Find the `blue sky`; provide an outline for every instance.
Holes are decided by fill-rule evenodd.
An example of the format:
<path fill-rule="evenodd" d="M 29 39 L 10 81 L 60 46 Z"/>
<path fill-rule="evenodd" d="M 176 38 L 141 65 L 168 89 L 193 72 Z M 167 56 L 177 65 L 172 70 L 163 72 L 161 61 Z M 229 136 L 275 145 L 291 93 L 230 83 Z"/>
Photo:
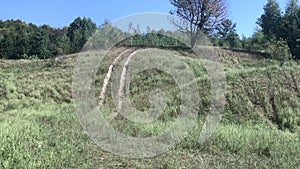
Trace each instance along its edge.
<path fill-rule="evenodd" d="M 146 12 L 155 12 L 168 13 L 172 7 L 169 3 L 169 0 L 84 0 L 86 1 L 78 0 L 79 1 L 63 0 L 10 0 L 6 1 L 2 1 L 0 7 L 0 20 L 13 19 L 20 19 L 28 23 L 30 22 L 38 25 L 47 24 L 56 27 L 68 26 L 76 17 L 81 16 L 91 17 L 90 18 L 100 26 L 106 18 L 112 21 L 131 14 Z M 251 36 L 256 26 L 257 18 L 263 13 L 263 7 L 267 0 L 228 0 L 229 9 L 228 10 L 228 17 L 233 20 L 233 22 L 237 23 L 237 32 L 241 35 Z M 278 0 L 278 1 L 283 9 L 285 7 L 287 0 Z"/>

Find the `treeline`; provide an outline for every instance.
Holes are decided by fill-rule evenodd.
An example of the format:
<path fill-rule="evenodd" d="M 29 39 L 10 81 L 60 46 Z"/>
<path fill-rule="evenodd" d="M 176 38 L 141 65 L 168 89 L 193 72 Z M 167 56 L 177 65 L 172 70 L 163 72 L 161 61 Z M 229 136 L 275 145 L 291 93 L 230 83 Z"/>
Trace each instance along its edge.
<path fill-rule="evenodd" d="M 240 38 L 236 32 L 236 24 L 232 23 L 229 19 L 225 20 L 217 26 L 215 31 L 210 34 L 210 36 L 214 45 L 226 48 L 230 48 L 239 49 L 247 51 L 251 51 L 262 52 L 270 54 L 273 58 L 278 59 L 289 59 L 291 58 L 300 59 L 300 9 L 298 0 L 289 0 L 285 10 L 282 14 L 279 3 L 275 0 L 268 0 L 266 5 L 263 7 L 264 13 L 258 19 L 257 24 L 259 27 L 255 31 L 251 37 L 247 37 L 243 36 Z"/>
<path fill-rule="evenodd" d="M 227 19 L 217 26 L 215 33 L 211 35 L 214 45 L 229 48 L 242 49 L 240 50 L 253 51 L 264 52 L 270 54 L 273 58 L 282 60 L 293 58 L 300 59 L 300 9 L 299 5 L 298 0 L 289 0 L 286 7 L 284 13 L 282 13 L 279 3 L 275 0 L 268 0 L 266 5 L 264 7 L 264 12 L 258 20 L 257 23 L 259 27 L 255 31 L 251 37 L 246 37 L 244 36 L 240 38 L 236 33 L 235 27 L 237 26 Z"/>
<path fill-rule="evenodd" d="M 185 44 L 179 40 L 176 39 L 166 35 L 166 33 L 154 32 L 154 31 L 151 33 L 141 34 L 137 34 L 121 41 L 116 45 L 121 46 L 125 46 L 130 47 L 134 46 L 147 47 L 187 47 L 186 44 Z"/>
<path fill-rule="evenodd" d="M 187 47 L 183 42 L 170 37 L 177 37 L 177 32 L 166 31 L 162 29 L 157 31 L 148 27 L 144 34 L 140 29 L 138 25 L 135 27 L 130 23 L 128 27 L 128 31 L 123 31 L 115 27 L 107 20 L 99 27 L 89 18 L 83 18 L 77 17 L 68 27 L 58 28 L 54 28 L 47 25 L 37 26 L 30 23 L 28 24 L 20 20 L 14 20 L 0 21 L 0 59 L 45 59 L 52 58 L 56 56 L 80 52 L 85 44 L 89 49 L 98 49 L 105 48 L 116 45 L 121 46 L 137 46 L 160 47 Z M 212 45 L 227 48 L 256 52 L 263 52 L 276 59 L 286 60 L 292 58 L 300 59 L 300 8 L 298 4 L 298 0 L 289 0 L 284 13 L 282 13 L 279 4 L 274 0 L 269 0 L 264 7 L 264 12 L 258 20 L 257 23 L 259 27 L 251 37 L 239 36 L 236 31 L 236 24 L 229 19 L 225 20 L 216 26 L 217 27 L 206 35 L 211 39 Z M 89 39 L 95 32 L 96 34 L 93 38 Z"/>
<path fill-rule="evenodd" d="M 284 13 L 282 13 L 279 3 L 275 0 L 268 0 L 266 5 L 264 7 L 264 12 L 258 20 L 257 23 L 261 29 L 257 31 L 254 35 L 257 40 L 256 48 L 261 49 L 270 49 L 276 57 L 277 52 L 281 52 L 277 57 L 293 57 L 300 60 L 300 9 L 298 0 L 289 0 L 286 7 Z"/>
<path fill-rule="evenodd" d="M 169 37 L 176 32 L 166 31 L 162 29 L 157 31 L 153 30 L 149 26 L 146 33 L 142 33 L 137 24 L 136 28 L 130 23 L 128 32 L 123 31 L 113 26 L 109 21 L 105 21 L 99 28 L 90 18 L 83 18 L 77 17 L 68 27 L 58 28 L 54 28 L 48 25 L 37 26 L 31 23 L 28 24 L 20 20 L 14 20 L 0 21 L 0 59 L 47 59 L 62 55 L 76 53 L 80 52 L 84 46 L 90 44 L 95 49 L 102 49 L 113 45 L 122 46 L 140 46 L 157 47 L 180 46 L 185 46 L 181 41 Z M 91 40 L 90 37 L 96 33 Z M 166 37 L 166 34 L 171 35 Z M 109 43 L 116 43 L 114 44 L 107 44 Z"/>
<path fill-rule="evenodd" d="M 87 40 L 96 30 L 98 26 L 90 19 L 77 17 L 68 27 L 60 28 L 54 28 L 47 25 L 38 26 L 31 23 L 28 24 L 20 20 L 14 20 L 0 21 L 0 58 L 5 59 L 46 59 L 61 55 L 79 52 Z"/>

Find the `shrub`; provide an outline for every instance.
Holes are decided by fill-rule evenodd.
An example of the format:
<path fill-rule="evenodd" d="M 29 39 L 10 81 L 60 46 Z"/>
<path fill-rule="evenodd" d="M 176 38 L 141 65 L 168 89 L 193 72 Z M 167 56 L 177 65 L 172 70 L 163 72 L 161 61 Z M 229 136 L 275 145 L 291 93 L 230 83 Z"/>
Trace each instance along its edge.
<path fill-rule="evenodd" d="M 40 58 L 36 55 L 31 55 L 23 54 L 22 57 L 22 59 L 31 60 L 37 60 Z"/>
<path fill-rule="evenodd" d="M 292 59 L 294 57 L 292 57 L 290 49 L 286 41 L 280 40 L 275 42 L 270 42 L 270 44 L 268 44 L 267 52 L 271 54 L 271 59 L 277 60 L 281 61 L 281 65 L 282 65 L 288 60 Z"/>

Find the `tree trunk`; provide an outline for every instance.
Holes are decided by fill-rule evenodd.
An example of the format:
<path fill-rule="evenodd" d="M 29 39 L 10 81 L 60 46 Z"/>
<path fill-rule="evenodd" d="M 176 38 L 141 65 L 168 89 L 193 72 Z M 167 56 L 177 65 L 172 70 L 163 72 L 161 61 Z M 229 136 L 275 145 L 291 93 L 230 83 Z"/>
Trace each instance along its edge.
<path fill-rule="evenodd" d="M 195 48 L 196 44 L 196 39 L 197 39 L 195 35 L 192 35 L 191 38 L 191 47 L 192 49 Z"/>

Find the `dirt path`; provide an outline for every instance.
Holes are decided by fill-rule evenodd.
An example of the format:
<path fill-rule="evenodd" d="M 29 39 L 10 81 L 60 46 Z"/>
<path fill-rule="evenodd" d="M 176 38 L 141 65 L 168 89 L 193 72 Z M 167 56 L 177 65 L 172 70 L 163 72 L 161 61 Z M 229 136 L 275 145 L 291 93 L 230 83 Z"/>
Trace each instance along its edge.
<path fill-rule="evenodd" d="M 108 83 L 111 77 L 111 75 L 115 66 L 117 63 L 122 57 L 122 56 L 131 51 L 131 49 L 128 49 L 126 50 L 120 54 L 119 55 L 119 56 L 115 58 L 111 65 L 109 67 L 108 71 L 104 80 L 102 89 L 99 97 L 100 99 L 100 105 L 103 105 L 105 101 L 105 97 Z"/>
<path fill-rule="evenodd" d="M 118 93 L 118 105 L 117 109 L 118 111 L 122 110 L 122 106 L 125 96 L 125 94 L 126 90 L 125 92 L 126 79 L 128 71 L 128 67 L 130 62 L 132 58 L 137 52 L 136 50 L 135 52 L 131 53 L 124 64 L 120 80 L 120 85 Z"/>

